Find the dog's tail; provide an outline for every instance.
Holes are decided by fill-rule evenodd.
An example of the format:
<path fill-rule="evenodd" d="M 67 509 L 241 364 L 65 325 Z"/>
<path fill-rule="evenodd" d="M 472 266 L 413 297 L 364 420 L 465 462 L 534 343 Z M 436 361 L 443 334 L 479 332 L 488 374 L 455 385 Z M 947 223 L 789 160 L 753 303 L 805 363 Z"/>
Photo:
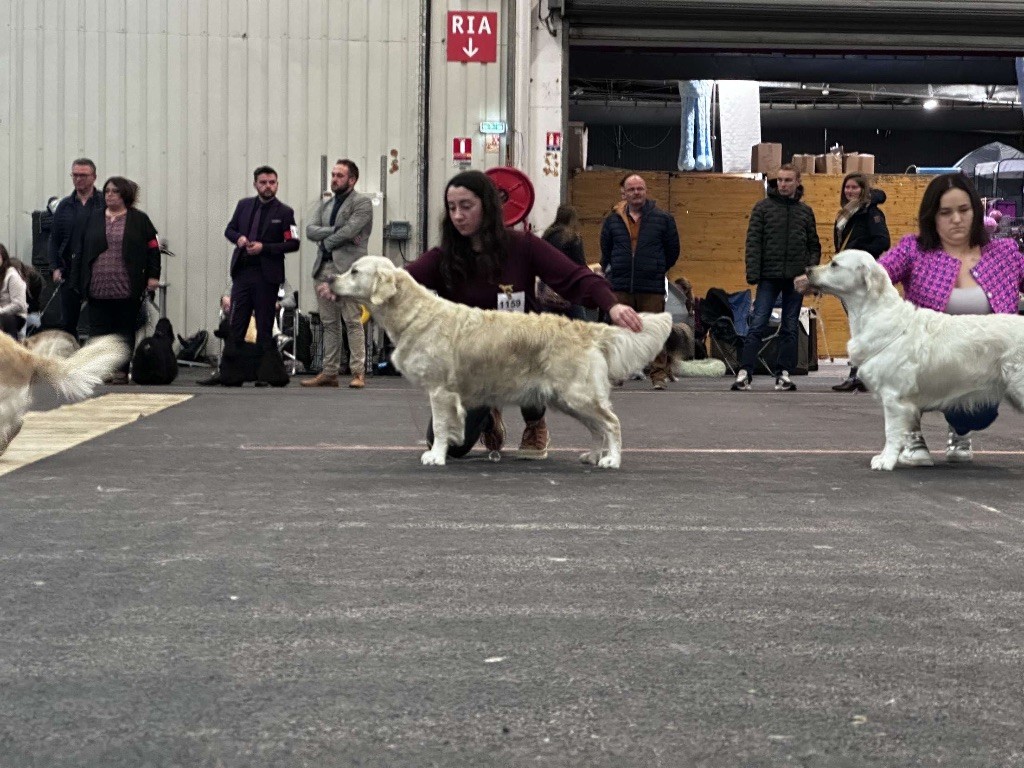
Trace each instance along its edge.
<path fill-rule="evenodd" d="M 637 333 L 621 328 L 615 328 L 616 333 L 610 336 L 604 350 L 611 379 L 624 379 L 637 370 L 641 370 L 656 357 L 672 334 L 672 319 L 670 313 L 641 313 L 643 324 L 643 330 Z"/>
<path fill-rule="evenodd" d="M 113 373 L 128 357 L 129 351 L 127 346 L 116 334 L 96 338 L 69 357 L 62 359 L 36 356 L 36 377 L 45 381 L 65 399 L 75 401 L 89 397 L 105 377 Z"/>

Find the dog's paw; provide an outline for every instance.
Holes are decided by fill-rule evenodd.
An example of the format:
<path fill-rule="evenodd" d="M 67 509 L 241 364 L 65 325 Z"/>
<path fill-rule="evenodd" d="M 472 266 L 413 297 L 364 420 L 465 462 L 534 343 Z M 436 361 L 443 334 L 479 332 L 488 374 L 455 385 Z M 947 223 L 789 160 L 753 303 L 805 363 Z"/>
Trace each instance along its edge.
<path fill-rule="evenodd" d="M 587 452 L 580 455 L 580 462 L 587 464 L 596 465 L 601 457 L 601 453 L 592 451 L 591 452 Z"/>
<path fill-rule="evenodd" d="M 421 464 L 428 466 L 444 466 L 446 463 L 446 456 L 436 454 L 431 450 L 427 450 L 421 456 Z"/>
<path fill-rule="evenodd" d="M 892 471 L 896 466 L 898 455 L 890 457 L 884 453 L 873 456 L 870 465 L 872 470 L 877 470 Z"/>
<path fill-rule="evenodd" d="M 597 461 L 597 466 L 601 468 L 619 468 L 621 463 L 620 456 L 605 455 Z"/>

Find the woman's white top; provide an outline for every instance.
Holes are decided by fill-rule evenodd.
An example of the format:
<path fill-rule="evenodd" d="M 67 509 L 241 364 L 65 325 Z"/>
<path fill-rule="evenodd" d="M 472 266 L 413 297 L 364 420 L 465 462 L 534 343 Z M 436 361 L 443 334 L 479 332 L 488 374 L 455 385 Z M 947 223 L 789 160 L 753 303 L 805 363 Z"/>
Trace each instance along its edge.
<path fill-rule="evenodd" d="M 26 318 L 28 313 L 27 296 L 27 287 L 19 272 L 14 267 L 9 267 L 0 288 L 0 315 L 13 315 Z"/>

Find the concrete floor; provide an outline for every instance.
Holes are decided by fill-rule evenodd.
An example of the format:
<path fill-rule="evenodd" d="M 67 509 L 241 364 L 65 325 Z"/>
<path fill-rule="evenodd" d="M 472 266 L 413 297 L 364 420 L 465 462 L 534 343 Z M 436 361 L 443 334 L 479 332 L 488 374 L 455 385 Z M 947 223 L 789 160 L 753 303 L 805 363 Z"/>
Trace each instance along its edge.
<path fill-rule="evenodd" d="M 882 442 L 881 408 L 870 396 L 832 393 L 846 369 L 836 364 L 799 380 L 797 393 L 776 393 L 763 377 L 751 393 L 729 393 L 727 379 L 680 381 L 661 393 L 633 381 L 612 395 L 627 445 L 621 471 L 596 470 L 577 463 L 587 432 L 558 414 L 551 418 L 554 451 L 546 462 L 488 461 L 481 450 L 444 468 L 422 468 L 418 460 L 428 415 L 425 396 L 401 378 L 371 378 L 365 391 L 195 387 L 196 371 L 158 392 L 189 392 L 195 398 L 0 478 L 0 766 L 22 766 L 1007 766 L 1024 765 L 1022 617 L 1024 613 L 1024 442 L 1021 416 L 1009 410 L 977 440 L 974 465 L 945 465 L 941 416 L 927 415 L 924 430 L 938 462 L 936 468 L 876 473 L 867 464 Z M 506 415 L 513 450 L 522 419 Z"/>

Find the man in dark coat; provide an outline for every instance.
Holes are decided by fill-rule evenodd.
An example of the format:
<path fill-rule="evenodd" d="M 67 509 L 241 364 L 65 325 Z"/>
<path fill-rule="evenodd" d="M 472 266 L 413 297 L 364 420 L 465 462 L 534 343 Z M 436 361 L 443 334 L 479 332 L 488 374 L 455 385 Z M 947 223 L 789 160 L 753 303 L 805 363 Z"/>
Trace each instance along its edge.
<path fill-rule="evenodd" d="M 233 340 L 243 342 L 251 315 L 255 312 L 257 332 L 257 342 L 266 348 L 274 346 L 272 331 L 278 290 L 285 279 L 284 255 L 299 250 L 299 236 L 293 210 L 277 199 L 278 181 L 276 171 L 268 166 L 261 166 L 254 171 L 254 186 L 257 196 L 240 200 L 225 232 L 226 238 L 236 246 L 231 256 L 230 273 L 232 279 L 231 296 L 231 331 Z"/>
<path fill-rule="evenodd" d="M 104 195 L 95 187 L 96 175 L 96 165 L 90 158 L 80 158 L 72 161 L 71 172 L 74 191 L 58 203 L 55 212 L 48 245 L 48 259 L 54 283 L 60 285 L 61 295 L 58 300 L 61 305 L 62 320 L 60 327 L 77 339 L 82 300 L 81 292 L 69 279 L 77 260 L 81 257 L 86 224 L 96 211 L 101 211 L 105 208 Z"/>
<path fill-rule="evenodd" d="M 668 213 L 656 207 L 654 201 L 648 199 L 646 183 L 640 175 L 630 174 L 621 180 L 622 199 L 604 220 L 600 237 L 602 269 L 621 303 L 643 312 L 663 312 L 665 307 L 666 274 L 677 261 L 680 253 L 679 235 L 674 218 Z M 654 389 L 665 389 L 669 374 L 667 352 L 663 349 L 650 365 L 650 376 Z"/>
<path fill-rule="evenodd" d="M 275 169 L 261 165 L 253 173 L 256 196 L 240 200 L 225 231 L 225 237 L 235 246 L 230 263 L 231 289 L 230 293 L 229 344 L 234 350 L 242 348 L 251 317 L 255 314 L 257 334 L 256 343 L 263 348 L 265 358 L 279 358 L 275 361 L 264 359 L 267 365 L 280 361 L 272 331 L 279 287 L 285 280 L 284 255 L 299 250 L 299 236 L 293 209 L 277 199 L 278 179 Z M 222 370 L 205 383 L 241 383 L 225 380 L 222 360 Z M 267 383 L 257 377 L 257 383 Z M 280 366 L 272 365 L 275 371 Z"/>
<path fill-rule="evenodd" d="M 794 278 L 805 273 L 806 267 L 820 263 L 821 251 L 813 210 L 801 200 L 803 189 L 800 185 L 800 173 L 791 163 L 780 167 L 774 188 L 769 183 L 768 196 L 754 205 L 750 217 L 746 242 L 746 279 L 748 284 L 756 286 L 756 296 L 748 333 L 743 342 L 740 369 L 732 386 L 733 391 L 750 390 L 756 364 L 776 301 L 781 296 L 781 318 L 777 359 L 773 371 L 776 377 L 775 390 L 794 391 L 796 387 L 789 377 L 797 364 L 797 335 L 802 296 L 794 287 Z"/>

